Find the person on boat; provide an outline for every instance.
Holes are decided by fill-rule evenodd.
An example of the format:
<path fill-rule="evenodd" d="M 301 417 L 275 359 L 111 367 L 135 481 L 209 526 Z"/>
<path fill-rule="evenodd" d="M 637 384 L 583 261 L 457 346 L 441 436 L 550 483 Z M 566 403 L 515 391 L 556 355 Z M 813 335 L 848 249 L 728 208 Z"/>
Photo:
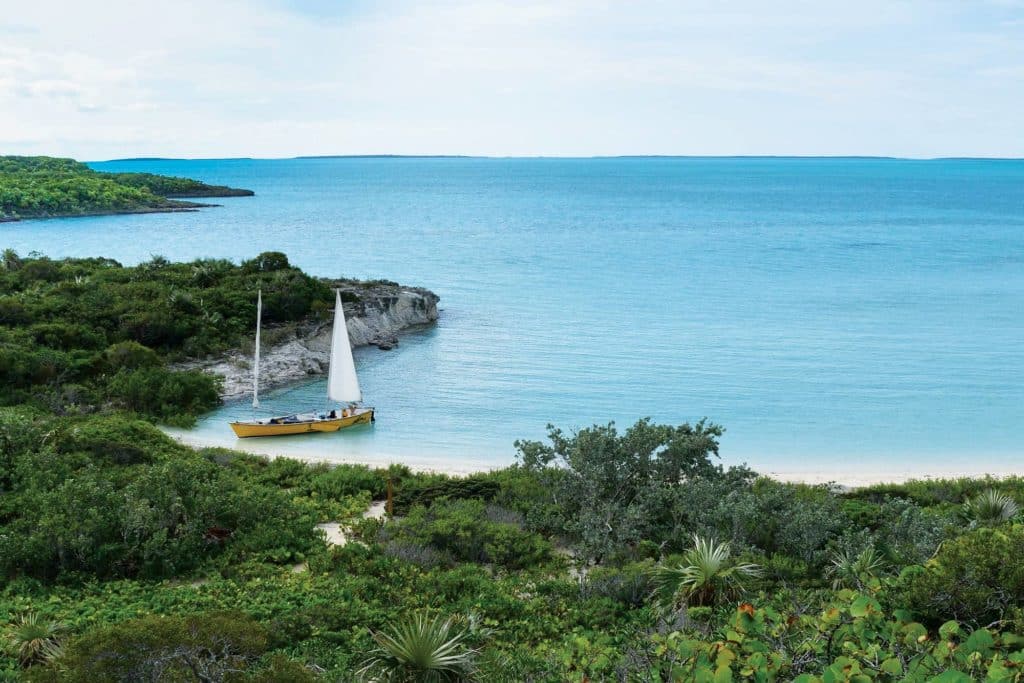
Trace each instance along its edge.
<path fill-rule="evenodd" d="M 337 415 L 336 414 L 336 410 L 334 409 L 332 409 L 329 414 L 329 418 L 332 419 L 336 419 Z"/>

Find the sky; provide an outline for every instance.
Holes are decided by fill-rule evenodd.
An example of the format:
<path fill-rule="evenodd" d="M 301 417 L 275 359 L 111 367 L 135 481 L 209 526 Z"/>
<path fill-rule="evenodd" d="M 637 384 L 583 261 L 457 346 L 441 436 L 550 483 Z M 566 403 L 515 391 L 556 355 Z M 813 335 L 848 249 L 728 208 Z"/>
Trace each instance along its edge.
<path fill-rule="evenodd" d="M 623 1 L 447 0 L 177 0 L 173 3 L 144 0 L 0 0 L 0 154 L 48 154 L 90 160 L 145 156 L 196 157 L 279 157 L 339 154 L 457 154 L 503 156 L 688 155 L 840 155 L 1024 157 L 1024 0 L 801 2 L 650 0 Z"/>

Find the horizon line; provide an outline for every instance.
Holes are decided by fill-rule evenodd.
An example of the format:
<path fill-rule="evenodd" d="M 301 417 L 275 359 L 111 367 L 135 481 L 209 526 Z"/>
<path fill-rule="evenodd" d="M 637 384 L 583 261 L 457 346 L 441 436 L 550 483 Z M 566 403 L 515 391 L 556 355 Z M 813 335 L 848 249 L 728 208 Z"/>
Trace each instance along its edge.
<path fill-rule="evenodd" d="M 266 157 L 239 156 L 213 157 L 167 157 L 159 156 L 119 157 L 97 160 L 88 160 L 84 163 L 104 163 L 130 161 L 247 161 L 346 159 L 481 159 L 504 160 L 602 160 L 627 159 L 771 159 L 804 160 L 826 159 L 843 160 L 938 161 L 1024 161 L 1024 157 L 965 156 L 908 157 L 889 155 L 799 155 L 776 154 L 720 155 L 655 154 L 589 155 L 478 155 L 456 154 L 327 154 L 321 155 L 270 156 Z"/>

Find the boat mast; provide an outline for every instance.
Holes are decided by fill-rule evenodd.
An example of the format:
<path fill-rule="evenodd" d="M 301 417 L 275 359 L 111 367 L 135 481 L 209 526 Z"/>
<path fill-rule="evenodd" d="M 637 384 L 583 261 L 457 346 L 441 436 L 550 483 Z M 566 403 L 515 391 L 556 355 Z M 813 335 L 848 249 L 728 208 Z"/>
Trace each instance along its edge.
<path fill-rule="evenodd" d="M 261 321 L 262 301 L 261 290 L 258 290 L 257 319 L 256 324 L 255 347 L 253 382 L 253 398 L 252 405 L 254 409 L 259 408 L 258 389 L 259 381 L 260 359 L 260 337 Z"/>

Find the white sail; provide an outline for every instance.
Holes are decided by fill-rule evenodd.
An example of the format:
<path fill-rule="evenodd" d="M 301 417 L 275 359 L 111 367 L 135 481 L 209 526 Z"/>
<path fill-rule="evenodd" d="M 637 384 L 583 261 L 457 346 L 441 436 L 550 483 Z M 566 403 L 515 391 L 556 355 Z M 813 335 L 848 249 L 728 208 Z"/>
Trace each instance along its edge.
<path fill-rule="evenodd" d="M 328 398 L 333 401 L 344 403 L 349 402 L 361 402 L 362 396 L 355 369 L 342 303 L 340 296 L 340 291 L 336 290 L 336 300 L 328 381 Z"/>
<path fill-rule="evenodd" d="M 252 402 L 253 408 L 259 408 L 258 389 L 259 381 L 260 359 L 260 340 L 261 318 L 262 304 L 261 289 L 258 294 L 257 319 L 255 341 L 255 353 L 253 371 L 253 400 Z"/>

